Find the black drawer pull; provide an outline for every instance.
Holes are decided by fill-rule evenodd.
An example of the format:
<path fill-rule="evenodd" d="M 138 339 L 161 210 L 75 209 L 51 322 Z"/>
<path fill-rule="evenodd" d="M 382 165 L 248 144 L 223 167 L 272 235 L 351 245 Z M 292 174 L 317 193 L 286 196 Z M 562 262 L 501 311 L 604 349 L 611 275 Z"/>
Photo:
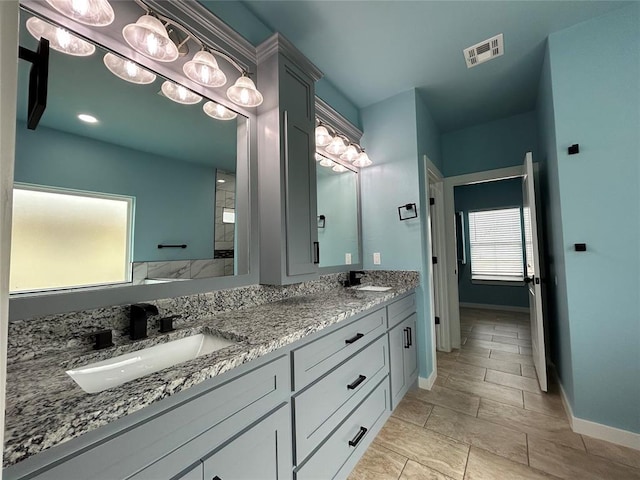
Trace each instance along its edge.
<path fill-rule="evenodd" d="M 213 477 L 212 480 L 223 480 L 218 476 L 217 475 Z"/>
<path fill-rule="evenodd" d="M 406 326 L 403 330 L 403 331 L 405 335 L 404 342 L 405 340 L 404 347 L 406 349 L 408 349 L 410 346 L 409 334 L 409 330 Z"/>
<path fill-rule="evenodd" d="M 364 337 L 364 334 L 360 333 L 357 333 L 355 336 L 349 339 L 345 340 L 345 344 L 349 345 Z"/>
<path fill-rule="evenodd" d="M 408 336 L 409 346 L 412 346 L 412 329 L 411 327 L 407 327 L 408 331 Z"/>
<path fill-rule="evenodd" d="M 358 433 L 353 439 L 349 441 L 349 446 L 354 447 L 356 447 L 365 435 L 367 433 L 368 429 L 364 427 L 361 426 L 359 431 Z"/>
<path fill-rule="evenodd" d="M 363 375 L 359 375 L 357 379 L 353 382 L 351 384 L 347 385 L 347 387 L 349 390 L 356 389 L 367 377 Z"/>

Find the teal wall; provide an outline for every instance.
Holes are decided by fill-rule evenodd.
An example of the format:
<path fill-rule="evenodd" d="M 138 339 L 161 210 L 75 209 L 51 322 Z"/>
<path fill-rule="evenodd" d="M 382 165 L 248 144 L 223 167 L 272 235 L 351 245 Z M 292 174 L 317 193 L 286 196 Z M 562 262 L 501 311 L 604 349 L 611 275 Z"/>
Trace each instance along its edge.
<path fill-rule="evenodd" d="M 253 46 L 257 46 L 273 34 L 274 30 L 255 15 L 241 2 L 229 1 L 214 1 L 208 0 L 201 2 L 204 6 L 250 42 Z M 322 78 L 316 84 L 316 95 L 327 103 L 358 128 L 362 128 L 359 109 L 327 78 Z"/>
<path fill-rule="evenodd" d="M 215 168 L 158 156 L 42 127 L 34 131 L 28 130 L 24 123 L 18 121 L 16 139 L 15 181 L 20 182 L 131 196 L 135 196 L 134 261 L 148 261 L 213 258 L 215 187 Z M 188 249 L 157 249 L 158 243 L 187 244 Z"/>
<path fill-rule="evenodd" d="M 345 265 L 345 253 L 351 253 L 353 265 L 359 263 L 358 239 L 357 184 L 356 174 L 352 172 L 335 173 L 329 168 L 317 165 L 317 207 L 318 215 L 325 214 L 325 228 L 318 228 L 318 240 L 320 244 L 320 267 L 341 265 Z"/>
<path fill-rule="evenodd" d="M 465 238 L 469 239 L 468 218 L 468 212 L 476 210 L 518 207 L 522 208 L 522 182 L 520 178 L 454 187 L 455 212 L 463 211 L 465 218 Z M 522 307 L 529 308 L 528 291 L 524 284 L 520 285 L 492 285 L 473 283 L 471 279 L 470 246 L 467 240 L 466 245 L 466 256 L 468 260 L 466 264 L 459 264 L 458 284 L 459 288 L 459 299 L 461 303 L 468 303 Z"/>
<path fill-rule="evenodd" d="M 556 144 L 547 155 L 550 190 L 554 188 L 553 183 L 556 167 L 561 215 L 563 244 L 554 243 L 553 257 L 564 255 L 564 271 L 566 276 L 567 318 L 560 318 L 560 345 L 571 344 L 571 371 L 573 379 L 573 412 L 576 417 L 635 432 L 640 432 L 640 268 L 640 92 L 640 4 L 634 4 L 551 35 L 548 40 Z M 567 156 L 567 145 L 580 143 L 580 155 Z M 575 242 L 586 242 L 588 250 L 583 253 L 575 252 L 572 247 Z M 549 120 L 548 100 L 541 102 L 541 118 Z M 542 81 L 542 93 L 548 97 L 548 86 Z M 566 379 L 566 365 L 560 365 L 561 371 Z M 552 134 L 547 131 L 545 137 L 551 140 Z M 553 127 L 547 120 L 545 128 Z"/>
<path fill-rule="evenodd" d="M 545 289 L 545 309 L 551 359 L 554 364 L 568 400 L 573 406 L 573 377 L 571 337 L 568 309 L 565 267 L 565 251 L 563 235 L 558 172 L 558 154 L 556 147 L 555 124 L 549 50 L 547 45 L 539 86 L 537 108 L 540 154 L 539 170 L 541 209 L 537 212 L 542 219 L 542 232 L 545 255 L 544 261 L 547 271 L 547 280 L 543 285 Z"/>
<path fill-rule="evenodd" d="M 434 120 L 428 108 L 426 103 L 420 94 L 416 95 L 416 122 L 417 130 L 418 152 L 422 160 L 422 155 L 427 154 L 432 163 L 437 167 L 441 174 L 443 173 L 443 166 L 441 146 L 441 135 L 439 129 Z"/>
<path fill-rule="evenodd" d="M 525 152 L 533 151 L 533 161 L 537 161 L 538 144 L 537 123 L 537 115 L 533 111 L 451 132 L 442 134 L 443 175 L 447 177 L 519 165 L 523 164 Z"/>
<path fill-rule="evenodd" d="M 363 246 L 363 265 L 365 269 L 416 270 L 420 272 L 421 282 L 417 292 L 418 310 L 418 345 L 420 377 L 427 378 L 433 370 L 431 355 L 432 342 L 429 323 L 431 317 L 429 296 L 430 288 L 427 265 L 428 240 L 424 230 L 427 210 L 423 210 L 422 199 L 426 198 L 421 154 L 428 154 L 433 160 L 438 158 L 437 145 L 432 145 L 424 152 L 418 150 L 417 113 L 417 95 L 415 89 L 397 95 L 367 108 L 361 111 L 364 130 L 363 143 L 375 164 L 361 171 Z M 407 203 L 417 203 L 419 218 L 413 220 L 399 221 L 397 207 Z M 381 265 L 374 265 L 372 257 L 373 252 L 381 252 Z M 427 132 L 436 137 L 437 132 Z"/>

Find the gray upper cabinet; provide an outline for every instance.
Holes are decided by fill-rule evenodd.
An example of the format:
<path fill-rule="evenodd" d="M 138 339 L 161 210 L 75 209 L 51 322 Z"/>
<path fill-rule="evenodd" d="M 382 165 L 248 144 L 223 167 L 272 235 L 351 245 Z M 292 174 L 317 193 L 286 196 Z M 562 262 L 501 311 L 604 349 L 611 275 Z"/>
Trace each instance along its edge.
<path fill-rule="evenodd" d="M 301 53 L 279 34 L 275 34 L 258 47 L 259 89 L 263 92 L 265 100 L 258 110 L 258 141 L 259 151 L 258 174 L 258 188 L 260 227 L 260 282 L 264 284 L 290 284 L 317 278 L 320 251 L 317 236 L 316 207 L 315 136 L 315 95 L 314 84 L 322 74 Z"/>

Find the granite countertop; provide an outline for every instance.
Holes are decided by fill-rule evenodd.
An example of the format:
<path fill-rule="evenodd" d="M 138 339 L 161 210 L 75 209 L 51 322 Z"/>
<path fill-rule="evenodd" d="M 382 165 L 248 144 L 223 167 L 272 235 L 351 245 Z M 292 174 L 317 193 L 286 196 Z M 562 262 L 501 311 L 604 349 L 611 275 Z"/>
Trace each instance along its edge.
<path fill-rule="evenodd" d="M 234 368 L 405 293 L 417 286 L 417 281 L 375 284 L 394 287 L 386 292 L 373 292 L 339 288 L 317 294 L 294 297 L 257 306 L 220 313 L 189 322 L 173 332 L 83 355 L 70 351 L 55 352 L 33 359 L 9 364 L 7 371 L 7 383 L 4 466 L 12 465 L 39 452 L 93 430 L 160 400 Z M 239 342 L 234 345 L 95 394 L 85 393 L 64 371 L 68 369 L 198 333 L 211 333 Z"/>

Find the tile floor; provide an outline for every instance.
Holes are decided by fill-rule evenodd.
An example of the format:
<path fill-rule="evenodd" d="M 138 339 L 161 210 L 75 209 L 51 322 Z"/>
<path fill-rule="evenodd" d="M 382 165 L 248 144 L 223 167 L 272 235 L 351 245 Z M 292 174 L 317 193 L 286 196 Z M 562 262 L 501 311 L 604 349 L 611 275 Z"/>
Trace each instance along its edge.
<path fill-rule="evenodd" d="M 399 405 L 351 474 L 348 480 L 505 480 L 530 479 L 623 480 L 640 479 L 640 452 L 572 432 L 565 414 L 557 385 L 552 384 L 547 394 L 539 390 L 530 350 L 530 333 L 528 315 L 516 313 L 470 309 L 461 309 L 462 348 L 451 353 L 438 353 L 438 376 L 432 390 L 411 390 Z"/>

